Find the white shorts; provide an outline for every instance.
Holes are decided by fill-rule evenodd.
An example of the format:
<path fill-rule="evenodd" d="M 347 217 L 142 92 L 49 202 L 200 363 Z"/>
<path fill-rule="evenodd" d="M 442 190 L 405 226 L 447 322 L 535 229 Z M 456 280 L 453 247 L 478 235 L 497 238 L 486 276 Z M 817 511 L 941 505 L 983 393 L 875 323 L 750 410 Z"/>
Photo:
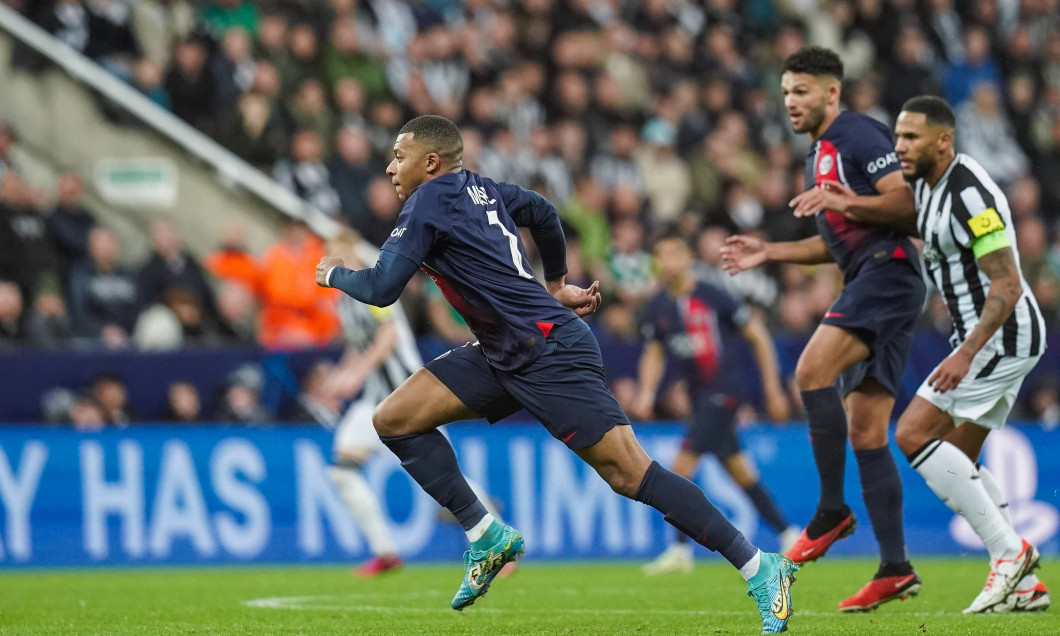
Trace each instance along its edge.
<path fill-rule="evenodd" d="M 337 458 L 340 453 L 340 449 L 346 449 L 370 452 L 372 453 L 387 450 L 375 430 L 371 419 L 378 402 L 373 399 L 361 399 L 350 404 L 336 428 L 333 443 L 333 452 Z"/>
<path fill-rule="evenodd" d="M 978 377 L 995 358 L 995 352 L 980 351 L 974 359 L 968 373 L 954 389 L 941 393 L 935 391 L 925 379 L 916 394 L 951 416 L 957 426 L 967 421 L 992 429 L 999 429 L 1003 427 L 1015 403 L 1018 393 L 1026 375 L 1035 367 L 1041 356 L 1025 357 L 1004 356 L 999 358 L 985 377 Z"/>

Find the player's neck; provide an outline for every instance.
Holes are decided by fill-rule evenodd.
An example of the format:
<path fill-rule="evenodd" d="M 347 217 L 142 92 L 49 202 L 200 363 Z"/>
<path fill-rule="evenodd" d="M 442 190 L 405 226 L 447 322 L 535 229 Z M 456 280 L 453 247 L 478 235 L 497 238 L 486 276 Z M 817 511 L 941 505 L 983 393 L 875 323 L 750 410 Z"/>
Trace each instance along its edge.
<path fill-rule="evenodd" d="M 463 170 L 462 165 L 451 167 L 444 166 L 436 172 L 428 175 L 424 182 L 425 183 L 438 178 L 451 174 L 457 173 Z"/>
<path fill-rule="evenodd" d="M 818 141 L 837 118 L 841 111 L 837 108 L 832 109 L 827 109 L 825 117 L 817 128 L 809 132 L 812 141 L 814 142 Z"/>
<path fill-rule="evenodd" d="M 672 296 L 677 297 L 687 295 L 694 289 L 696 280 L 692 273 L 687 271 L 676 278 L 667 286 L 669 291 Z"/>
<path fill-rule="evenodd" d="M 938 162 L 929 176 L 925 179 L 929 186 L 933 188 L 939 181 L 955 160 L 955 152 L 951 152 L 945 156 L 943 161 Z"/>

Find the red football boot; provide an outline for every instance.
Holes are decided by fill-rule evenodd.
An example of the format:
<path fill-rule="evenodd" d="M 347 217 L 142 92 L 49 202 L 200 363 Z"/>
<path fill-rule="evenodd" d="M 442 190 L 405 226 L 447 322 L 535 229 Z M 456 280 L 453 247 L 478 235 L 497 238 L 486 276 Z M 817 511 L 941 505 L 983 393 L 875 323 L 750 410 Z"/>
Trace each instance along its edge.
<path fill-rule="evenodd" d="M 810 539 L 804 529 L 795 544 L 784 554 L 797 564 L 801 564 L 813 561 L 824 556 L 830 547 L 838 540 L 853 534 L 856 526 L 856 520 L 852 512 L 832 529 L 823 535 L 815 539 Z"/>
<path fill-rule="evenodd" d="M 913 572 L 905 575 L 874 578 L 858 592 L 852 596 L 840 602 L 838 609 L 842 612 L 866 612 L 876 609 L 880 604 L 897 599 L 905 600 L 918 594 L 922 585 L 921 579 Z"/>
<path fill-rule="evenodd" d="M 360 578 L 368 578 L 390 571 L 400 568 L 403 564 L 402 559 L 395 555 L 390 555 L 386 556 L 377 556 L 365 562 L 354 570 L 354 574 Z"/>

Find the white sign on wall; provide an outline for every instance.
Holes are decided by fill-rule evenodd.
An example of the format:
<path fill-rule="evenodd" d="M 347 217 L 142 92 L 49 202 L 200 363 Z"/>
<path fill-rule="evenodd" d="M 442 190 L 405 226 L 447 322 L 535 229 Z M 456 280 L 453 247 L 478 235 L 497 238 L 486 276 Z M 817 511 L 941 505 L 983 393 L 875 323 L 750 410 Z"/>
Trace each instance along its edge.
<path fill-rule="evenodd" d="M 95 180 L 97 189 L 106 202 L 121 205 L 142 205 L 156 207 L 171 207 L 175 205 L 177 197 L 178 169 L 170 159 L 159 157 L 136 157 L 134 158 L 110 158 L 100 160 L 96 168 Z"/>

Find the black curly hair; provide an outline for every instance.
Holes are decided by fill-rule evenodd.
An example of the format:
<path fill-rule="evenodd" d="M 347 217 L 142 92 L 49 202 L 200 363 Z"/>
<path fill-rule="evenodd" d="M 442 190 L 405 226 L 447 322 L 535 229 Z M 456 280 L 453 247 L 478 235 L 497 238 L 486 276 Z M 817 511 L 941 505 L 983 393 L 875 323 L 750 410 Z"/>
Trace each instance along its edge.
<path fill-rule="evenodd" d="M 801 49 L 787 58 L 784 62 L 782 72 L 806 74 L 817 76 L 831 76 L 841 81 L 843 77 L 843 64 L 839 56 L 832 50 L 817 46 L 810 46 Z"/>

